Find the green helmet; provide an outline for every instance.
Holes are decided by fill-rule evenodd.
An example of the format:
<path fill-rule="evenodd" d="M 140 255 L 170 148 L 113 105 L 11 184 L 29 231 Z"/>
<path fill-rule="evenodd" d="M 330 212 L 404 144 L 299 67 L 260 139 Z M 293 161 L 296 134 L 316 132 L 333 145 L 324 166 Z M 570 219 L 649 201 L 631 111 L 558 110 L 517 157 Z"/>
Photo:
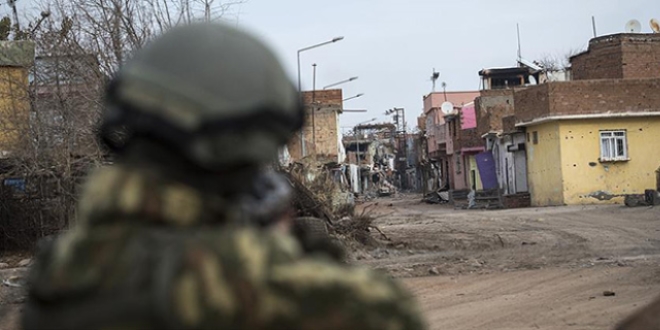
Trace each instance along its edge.
<path fill-rule="evenodd" d="M 273 53 L 261 42 L 249 34 L 220 23 L 201 23 L 174 28 L 137 52 L 119 71 L 109 86 L 100 137 L 112 148 L 120 152 L 136 138 L 149 138 L 172 148 L 201 168 L 212 169 L 262 163 L 275 159 L 277 152 L 303 124 L 303 110 L 296 90 Z M 123 132 L 123 137 L 116 140 L 117 132 Z"/>

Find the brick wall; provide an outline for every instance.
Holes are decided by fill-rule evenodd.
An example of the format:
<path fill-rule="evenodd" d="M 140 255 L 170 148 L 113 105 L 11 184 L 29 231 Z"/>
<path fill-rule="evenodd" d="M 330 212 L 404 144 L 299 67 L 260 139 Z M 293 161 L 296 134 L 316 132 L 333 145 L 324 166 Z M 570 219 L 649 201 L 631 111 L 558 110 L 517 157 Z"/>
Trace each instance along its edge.
<path fill-rule="evenodd" d="M 612 38 L 607 36 L 590 40 L 589 50 L 571 58 L 571 69 L 573 80 L 598 79 L 620 79 L 623 77 L 622 64 L 623 62 L 619 38 Z"/>
<path fill-rule="evenodd" d="M 479 135 L 483 135 L 493 131 L 498 131 L 502 130 L 502 118 L 514 114 L 514 89 L 502 89 L 500 90 L 485 90 L 481 92 L 481 96 L 475 100 L 475 106 L 477 121 L 477 130 Z"/>
<path fill-rule="evenodd" d="M 548 88 L 550 84 L 544 84 L 517 91 L 514 94 L 514 101 L 516 105 L 514 112 L 516 118 L 516 122 L 528 122 L 538 118 L 547 117 L 549 113 L 549 101 Z"/>
<path fill-rule="evenodd" d="M 458 141 L 454 146 L 458 151 L 460 147 L 461 148 L 468 148 L 485 146 L 485 142 L 478 133 L 477 128 L 473 128 L 469 129 L 464 129 L 459 131 Z"/>
<path fill-rule="evenodd" d="M 519 194 L 508 195 L 502 196 L 502 203 L 505 208 L 522 208 L 531 206 L 531 199 L 529 193 L 517 193 Z"/>
<path fill-rule="evenodd" d="M 588 50 L 571 58 L 572 75 L 574 80 L 605 79 L 660 78 L 660 34 L 617 34 L 595 38 L 590 41 Z"/>
<path fill-rule="evenodd" d="M 335 89 L 333 90 L 320 90 L 303 92 L 303 98 L 305 106 L 305 123 L 302 130 L 304 134 L 305 140 L 306 155 L 316 154 L 317 158 L 323 162 L 343 161 L 338 159 L 338 116 L 342 106 L 342 89 Z M 300 134 L 296 134 L 292 140 L 288 144 L 289 153 L 294 160 L 299 160 L 301 157 Z"/>
<path fill-rule="evenodd" d="M 622 42 L 623 64 L 623 79 L 646 78 L 660 78 L 660 34 L 645 35 L 623 38 Z"/>
<path fill-rule="evenodd" d="M 340 89 L 331 89 L 329 90 L 325 90 L 307 91 L 303 92 L 303 98 L 304 104 L 311 104 L 313 100 L 319 104 L 341 106 L 343 97 L 342 90 Z"/>
<path fill-rule="evenodd" d="M 632 80 L 588 80 L 565 82 L 555 82 L 537 86 L 516 92 L 515 97 L 516 108 L 515 113 L 517 122 L 527 122 L 549 116 L 601 114 L 606 112 L 611 114 L 633 112 L 660 112 L 660 79 L 636 79 Z"/>
<path fill-rule="evenodd" d="M 511 133 L 517 131 L 516 126 L 515 128 L 516 119 L 514 115 L 509 115 L 511 116 L 507 116 L 502 119 L 503 132 L 506 133 Z"/>

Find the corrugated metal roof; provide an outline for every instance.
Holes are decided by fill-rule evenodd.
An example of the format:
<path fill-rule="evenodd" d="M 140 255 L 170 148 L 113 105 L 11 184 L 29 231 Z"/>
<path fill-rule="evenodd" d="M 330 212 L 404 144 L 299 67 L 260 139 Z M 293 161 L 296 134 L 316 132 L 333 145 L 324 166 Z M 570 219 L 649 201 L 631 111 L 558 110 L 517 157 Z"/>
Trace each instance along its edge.
<path fill-rule="evenodd" d="M 32 65 L 35 57 L 35 44 L 31 41 L 0 41 L 0 66 L 4 66 L 23 67 Z"/>

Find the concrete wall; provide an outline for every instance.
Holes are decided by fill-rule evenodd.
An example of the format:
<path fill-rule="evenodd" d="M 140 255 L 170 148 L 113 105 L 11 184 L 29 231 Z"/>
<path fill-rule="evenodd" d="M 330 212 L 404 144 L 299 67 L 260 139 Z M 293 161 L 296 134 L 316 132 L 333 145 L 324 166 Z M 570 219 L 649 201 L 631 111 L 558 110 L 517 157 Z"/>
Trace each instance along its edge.
<path fill-rule="evenodd" d="M 479 95 L 479 91 L 459 91 L 455 92 L 433 92 L 423 97 L 424 107 L 424 113 L 426 116 L 426 129 L 428 136 L 428 148 L 429 154 L 433 153 L 444 152 L 440 149 L 440 145 L 447 143 L 448 154 L 453 153 L 453 150 L 451 138 L 447 133 L 446 121 L 444 115 L 440 109 L 443 102 L 448 101 L 458 107 L 471 102 Z"/>
<path fill-rule="evenodd" d="M 434 92 L 427 95 L 423 97 L 424 107 L 424 113 L 426 113 L 433 108 L 440 108 L 442 103 L 446 101 L 452 102 L 454 106 L 461 106 L 470 102 L 473 102 L 475 98 L 479 96 L 479 91 L 449 91 L 447 92 Z"/>
<path fill-rule="evenodd" d="M 520 150 L 513 152 L 513 162 L 514 166 L 513 170 L 515 189 L 512 193 L 529 192 L 529 186 L 527 174 L 527 154 L 525 150 Z M 514 134 L 513 137 L 513 145 L 525 142 L 525 134 Z"/>
<path fill-rule="evenodd" d="M 465 162 L 462 155 L 457 153 L 450 157 L 450 185 L 451 189 L 456 190 L 460 190 L 469 189 L 466 181 L 466 167 Z"/>
<path fill-rule="evenodd" d="M 564 197 L 560 147 L 560 140 L 559 123 L 556 121 L 533 126 L 526 129 L 530 137 L 527 147 L 527 163 L 529 186 L 533 206 L 543 206 L 564 205 Z M 535 131 L 538 137 L 538 143 L 534 144 L 533 137 Z"/>
<path fill-rule="evenodd" d="M 648 117 L 646 118 L 625 118 L 563 121 L 559 122 L 561 147 L 561 169 L 564 179 L 564 203 L 572 204 L 618 203 L 623 202 L 623 198 L 614 195 L 629 194 L 643 194 L 645 189 L 655 189 L 655 171 L 660 165 L 660 148 L 657 143 L 660 138 L 660 117 Z M 600 151 L 599 130 L 626 130 L 629 161 L 599 163 Z M 601 201 L 595 197 L 606 198 Z"/>
<path fill-rule="evenodd" d="M 444 119 L 440 110 L 435 108 L 426 113 L 426 130 L 428 138 L 428 152 L 431 153 L 438 151 L 440 141 L 445 141 L 446 137 L 444 131 L 440 132 L 439 127 L 445 125 Z M 439 132 L 444 135 L 439 136 Z"/>
<path fill-rule="evenodd" d="M 498 179 L 499 187 L 503 190 L 504 194 L 514 194 L 528 191 L 527 172 L 527 167 L 526 150 L 522 150 L 509 152 L 507 148 L 510 146 L 525 143 L 525 135 L 522 133 L 505 135 L 500 138 L 495 139 L 492 151 L 496 167 L 496 172 Z"/>
<path fill-rule="evenodd" d="M 476 120 L 475 107 L 473 102 L 472 104 L 466 105 L 462 107 L 461 112 L 461 129 L 467 129 L 476 128 Z"/>
<path fill-rule="evenodd" d="M 477 164 L 474 154 L 464 156 L 464 161 L 466 164 L 467 170 L 466 174 L 467 178 L 467 183 L 469 190 L 474 186 L 476 190 L 483 190 L 483 186 L 481 180 L 480 175 Z M 474 173 L 474 178 L 472 177 Z"/>

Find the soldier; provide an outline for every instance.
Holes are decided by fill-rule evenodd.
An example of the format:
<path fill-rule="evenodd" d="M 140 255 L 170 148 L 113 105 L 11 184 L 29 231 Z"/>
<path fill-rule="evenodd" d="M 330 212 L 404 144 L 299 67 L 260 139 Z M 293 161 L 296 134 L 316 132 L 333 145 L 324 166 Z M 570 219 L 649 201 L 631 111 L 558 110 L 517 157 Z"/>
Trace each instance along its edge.
<path fill-rule="evenodd" d="M 278 177 L 261 170 L 264 165 L 276 157 L 277 150 L 302 126 L 303 111 L 296 91 L 272 52 L 252 36 L 224 25 L 206 23 L 174 28 L 140 51 L 122 67 L 109 86 L 101 131 L 102 140 L 117 154 L 117 164 L 92 172 L 83 190 L 76 227 L 39 252 L 30 275 L 29 298 L 21 320 L 25 329 L 420 329 L 424 327 L 411 296 L 389 277 L 366 269 L 347 266 L 321 256 L 303 254 L 297 241 L 285 230 L 287 221 L 286 184 Z"/>

